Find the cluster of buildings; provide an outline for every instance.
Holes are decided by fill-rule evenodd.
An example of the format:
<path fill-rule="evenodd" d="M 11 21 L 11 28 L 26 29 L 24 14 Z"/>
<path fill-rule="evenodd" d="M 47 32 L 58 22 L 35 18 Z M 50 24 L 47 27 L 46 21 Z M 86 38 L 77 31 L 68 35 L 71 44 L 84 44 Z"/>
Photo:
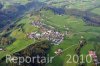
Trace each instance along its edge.
<path fill-rule="evenodd" d="M 35 21 L 31 23 L 33 26 L 37 27 L 41 27 L 45 24 L 39 21 Z"/>
<path fill-rule="evenodd" d="M 95 51 L 89 51 L 89 54 L 92 58 L 95 65 L 96 66 L 98 65 L 98 59 Z"/>
<path fill-rule="evenodd" d="M 57 55 L 61 55 L 63 51 L 62 49 L 57 49 L 54 53 Z"/>
<path fill-rule="evenodd" d="M 39 28 L 39 32 L 31 32 L 30 34 L 26 34 L 28 35 L 28 38 L 32 39 L 36 38 L 34 39 L 44 39 L 48 40 L 52 42 L 53 43 L 51 44 L 58 45 L 62 42 L 64 38 L 64 34 L 59 32 L 60 31 L 57 31 L 51 28 L 51 26 L 49 26 L 43 23 L 38 21 L 39 22 L 32 22 L 31 24 L 34 26 Z"/>

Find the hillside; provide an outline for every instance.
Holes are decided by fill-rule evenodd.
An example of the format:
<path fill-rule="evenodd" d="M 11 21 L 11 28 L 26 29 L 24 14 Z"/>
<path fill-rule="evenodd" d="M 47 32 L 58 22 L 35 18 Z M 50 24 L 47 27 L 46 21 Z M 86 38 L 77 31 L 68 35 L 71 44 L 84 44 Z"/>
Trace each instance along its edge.
<path fill-rule="evenodd" d="M 0 13 L 0 38 L 0 66 L 95 66 L 96 64 L 97 63 L 98 66 L 100 65 L 100 40 L 100 23 L 99 4 L 100 4 L 99 0 L 93 0 L 95 1 L 87 0 L 80 0 L 82 1 L 76 0 L 78 1 L 70 0 L 41 0 L 35 1 L 37 0 L 12 0 L 10 3 L 10 0 L 3 0 L 5 1 L 0 0 L 2 2 L 4 2 L 4 6 L 1 8 Z M 26 61 L 27 60 L 29 62 L 30 60 L 29 56 L 30 58 L 37 56 L 36 57 L 38 56 L 43 58 L 32 60 L 36 63 L 30 63 L 24 62 L 23 59 L 18 58 L 17 60 L 15 58 L 17 57 L 27 57 Z M 11 55 L 11 57 L 12 63 L 6 63 L 6 55 Z M 91 51 L 95 52 L 96 56 L 96 58 L 94 59 L 90 55 L 89 57 L 90 50 Z M 16 61 L 20 61 L 19 60 L 22 62 L 21 65 L 19 65 L 13 61 L 15 59 L 15 62 Z M 52 57 L 52 60 L 48 59 L 48 55 L 50 57 Z M 96 59 L 99 62 L 94 62 L 94 60 Z M 48 63 L 46 60 L 51 60 L 49 61 Z M 36 61 L 38 61 L 42 61 L 39 63 Z M 46 57 L 47 59 L 45 60 L 44 57 Z M 7 6 L 7 7 L 6 9 L 5 6 Z M 80 6 L 81 4 L 82 6 L 82 7 Z M 42 63 L 44 61 L 46 62 Z M 49 62 L 51 61 L 52 61 L 51 63 Z M 10 7 L 8 7 L 9 6 L 10 4 Z"/>
<path fill-rule="evenodd" d="M 44 6 L 43 3 L 42 3 L 35 1 L 30 1 L 25 4 L 21 4 L 25 1 L 23 1 L 19 3 L 18 4 L 15 0 L 14 2 L 16 3 L 10 3 L 9 1 L 10 4 L 11 5 L 6 5 L 10 7 L 4 8 L 6 4 L 4 3 L 5 4 L 0 3 L 3 5 L 1 10 L 0 11 L 0 18 L 1 16 L 0 21 L 1 21 L 0 24 L 0 29 L 4 27 L 5 29 L 5 26 L 9 25 L 7 24 L 12 24 L 12 22 L 17 22 L 15 21 L 22 17 L 25 16 L 23 15 L 29 11 L 34 10 L 32 9 L 38 10 L 43 6 Z M 8 1 L 3 1 L 5 2 L 9 2 Z M 39 9 L 37 9 L 37 8 L 38 8 Z"/>

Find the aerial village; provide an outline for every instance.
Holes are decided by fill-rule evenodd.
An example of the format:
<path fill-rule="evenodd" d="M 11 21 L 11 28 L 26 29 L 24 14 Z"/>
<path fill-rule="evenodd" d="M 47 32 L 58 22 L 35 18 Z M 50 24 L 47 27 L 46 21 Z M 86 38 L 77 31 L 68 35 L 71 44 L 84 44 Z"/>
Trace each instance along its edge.
<path fill-rule="evenodd" d="M 42 40 L 47 40 L 51 41 L 51 44 L 55 45 L 59 45 L 64 39 L 64 37 L 69 33 L 66 31 L 70 31 L 69 30 L 68 26 L 67 29 L 65 25 L 64 28 L 66 28 L 66 29 L 65 33 L 63 33 L 59 31 L 56 30 L 55 27 L 50 26 L 38 20 L 39 21 L 35 20 L 37 21 L 33 21 L 29 24 L 32 26 L 39 28 L 39 31 L 28 33 L 27 32 L 27 37 L 30 39 L 42 39 L 40 40 L 44 39 Z M 89 54 L 91 56 L 93 60 L 95 65 L 97 66 L 98 62 L 98 59 L 95 51 L 91 51 L 90 49 Z M 79 37 L 82 39 L 80 40 L 79 41 L 79 46 L 80 47 L 76 48 L 80 50 L 82 46 L 83 47 L 86 43 L 86 41 L 84 37 L 84 36 Z M 54 53 L 57 55 L 61 55 L 63 53 L 63 49 L 59 48 L 57 50 L 56 49 Z M 0 48 L 0 51 L 4 50 L 2 49 L 4 48 Z M 79 52 L 79 51 L 78 50 L 78 52 Z"/>
<path fill-rule="evenodd" d="M 64 38 L 64 34 L 60 32 L 56 31 L 55 30 L 50 27 L 52 26 L 47 26 L 47 25 L 39 21 L 33 21 L 31 24 L 31 25 L 39 28 L 39 32 L 32 32 L 29 34 L 27 34 L 28 38 L 33 39 L 43 39 L 48 40 L 52 42 L 52 44 L 57 45 L 58 45 L 62 42 Z M 53 26 L 53 28 L 54 28 L 54 27 Z"/>
<path fill-rule="evenodd" d="M 28 33 L 27 35 L 29 39 L 43 39 L 51 41 L 52 44 L 54 45 L 58 45 L 64 40 L 64 36 L 67 35 L 68 35 L 69 30 L 68 26 L 67 29 L 65 25 L 64 28 L 66 28 L 67 32 L 66 30 L 65 33 L 62 33 L 58 31 L 56 31 L 54 27 L 46 25 L 46 24 L 40 21 L 34 21 L 30 23 L 31 25 L 36 27 L 39 28 L 39 31 L 35 32 Z M 96 51 L 91 51 L 90 49 L 89 54 L 92 58 L 94 62 L 94 65 L 97 65 L 98 63 L 97 56 L 95 52 Z M 86 46 L 86 41 L 84 37 L 85 36 L 81 36 L 79 42 L 79 48 L 80 50 L 82 46 L 83 47 L 85 44 Z M 63 53 L 63 49 L 59 48 L 57 50 L 56 49 L 54 53 L 57 55 L 61 55 Z M 79 50 L 78 52 L 80 52 Z M 77 49 L 78 49 L 78 48 L 77 47 Z"/>

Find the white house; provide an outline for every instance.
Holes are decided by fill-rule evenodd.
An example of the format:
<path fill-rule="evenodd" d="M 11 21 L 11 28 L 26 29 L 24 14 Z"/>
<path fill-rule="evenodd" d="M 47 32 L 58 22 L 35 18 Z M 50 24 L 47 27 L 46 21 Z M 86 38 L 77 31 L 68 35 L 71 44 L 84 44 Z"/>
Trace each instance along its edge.
<path fill-rule="evenodd" d="M 4 50 L 2 49 L 4 48 L 0 48 L 0 51 Z"/>

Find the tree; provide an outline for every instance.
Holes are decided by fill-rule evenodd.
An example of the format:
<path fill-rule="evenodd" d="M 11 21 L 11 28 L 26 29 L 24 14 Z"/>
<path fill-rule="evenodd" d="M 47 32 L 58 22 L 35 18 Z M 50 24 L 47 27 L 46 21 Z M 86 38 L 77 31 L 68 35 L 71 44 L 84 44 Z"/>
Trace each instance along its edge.
<path fill-rule="evenodd" d="M 0 9 L 4 8 L 3 7 L 3 4 L 1 2 L 0 4 Z"/>

